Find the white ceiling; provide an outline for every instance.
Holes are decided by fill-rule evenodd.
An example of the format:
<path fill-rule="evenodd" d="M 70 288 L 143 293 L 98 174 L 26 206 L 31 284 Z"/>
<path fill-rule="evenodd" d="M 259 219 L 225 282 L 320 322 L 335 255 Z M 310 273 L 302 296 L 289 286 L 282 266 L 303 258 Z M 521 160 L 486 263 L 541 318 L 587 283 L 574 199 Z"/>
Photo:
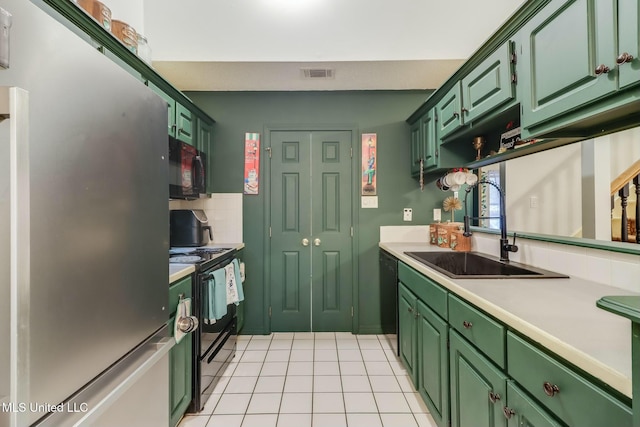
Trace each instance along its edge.
<path fill-rule="evenodd" d="M 145 0 L 142 26 L 152 48 L 153 64 L 157 71 L 180 90 L 366 90 L 427 89 L 438 88 L 525 0 L 314 0 Z M 301 68 L 331 68 L 336 72 L 332 79 L 303 79 Z"/>

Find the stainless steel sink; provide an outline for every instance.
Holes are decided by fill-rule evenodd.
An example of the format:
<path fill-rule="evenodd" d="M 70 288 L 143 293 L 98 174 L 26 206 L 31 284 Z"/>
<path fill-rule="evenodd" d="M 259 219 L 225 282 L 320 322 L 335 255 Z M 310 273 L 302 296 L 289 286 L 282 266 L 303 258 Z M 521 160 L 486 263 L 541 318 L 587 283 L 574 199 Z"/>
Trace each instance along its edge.
<path fill-rule="evenodd" d="M 502 262 L 495 258 L 474 252 L 450 252 L 403 252 L 407 255 L 413 258 L 427 266 L 436 270 L 452 278 L 462 279 L 513 278 L 568 278 L 568 276 L 558 273 L 522 264 L 514 262 Z"/>

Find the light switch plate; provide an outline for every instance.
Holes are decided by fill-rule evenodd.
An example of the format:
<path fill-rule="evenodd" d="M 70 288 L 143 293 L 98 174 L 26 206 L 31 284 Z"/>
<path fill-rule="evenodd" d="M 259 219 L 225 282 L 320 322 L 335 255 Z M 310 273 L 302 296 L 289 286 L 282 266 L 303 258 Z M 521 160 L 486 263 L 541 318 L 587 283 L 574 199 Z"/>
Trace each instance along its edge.
<path fill-rule="evenodd" d="M 361 199 L 361 208 L 378 208 L 378 196 L 362 196 Z"/>
<path fill-rule="evenodd" d="M 406 221 L 412 221 L 412 208 L 404 208 L 403 211 L 403 220 Z"/>

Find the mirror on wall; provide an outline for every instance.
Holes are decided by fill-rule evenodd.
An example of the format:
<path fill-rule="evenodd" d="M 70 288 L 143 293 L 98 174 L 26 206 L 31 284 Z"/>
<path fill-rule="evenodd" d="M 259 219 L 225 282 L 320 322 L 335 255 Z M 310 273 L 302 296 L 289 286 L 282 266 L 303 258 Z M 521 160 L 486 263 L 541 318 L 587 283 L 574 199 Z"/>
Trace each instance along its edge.
<path fill-rule="evenodd" d="M 619 241 L 621 234 L 621 199 L 615 191 L 612 204 L 611 186 L 613 182 L 626 172 L 640 168 L 640 127 L 635 128 L 529 155 L 485 167 L 479 170 L 480 177 L 498 182 L 505 191 L 507 222 L 507 231 L 600 240 L 605 241 Z M 499 200 L 497 192 L 490 186 L 481 186 L 477 195 L 479 216 L 492 216 L 499 211 Z M 627 203 L 628 218 L 635 221 L 636 211 L 635 186 L 630 182 Z M 477 225 L 484 228 L 499 229 L 499 220 L 481 220 Z M 635 232 L 632 226 L 629 235 L 631 243 L 635 245 Z"/>

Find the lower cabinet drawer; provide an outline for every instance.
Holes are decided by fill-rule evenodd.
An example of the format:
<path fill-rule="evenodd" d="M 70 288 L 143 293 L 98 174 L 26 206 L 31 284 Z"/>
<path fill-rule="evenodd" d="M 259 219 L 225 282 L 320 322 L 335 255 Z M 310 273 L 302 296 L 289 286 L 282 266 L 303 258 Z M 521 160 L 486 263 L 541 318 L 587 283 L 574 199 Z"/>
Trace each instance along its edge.
<path fill-rule="evenodd" d="M 612 426 L 623 427 L 632 425 L 632 413 L 629 407 L 571 369 L 511 332 L 507 332 L 508 374 L 551 412 L 569 426 L 592 427 Z"/>
<path fill-rule="evenodd" d="M 495 363 L 501 368 L 505 368 L 505 327 L 477 309 L 453 295 L 449 293 L 449 321 L 450 325 L 469 341 L 478 348 Z"/>
<path fill-rule="evenodd" d="M 398 266 L 398 280 L 407 286 L 418 298 L 422 300 L 434 311 L 441 317 L 446 320 L 447 318 L 447 291 L 430 279 L 414 270 L 403 263 L 399 261 Z"/>

